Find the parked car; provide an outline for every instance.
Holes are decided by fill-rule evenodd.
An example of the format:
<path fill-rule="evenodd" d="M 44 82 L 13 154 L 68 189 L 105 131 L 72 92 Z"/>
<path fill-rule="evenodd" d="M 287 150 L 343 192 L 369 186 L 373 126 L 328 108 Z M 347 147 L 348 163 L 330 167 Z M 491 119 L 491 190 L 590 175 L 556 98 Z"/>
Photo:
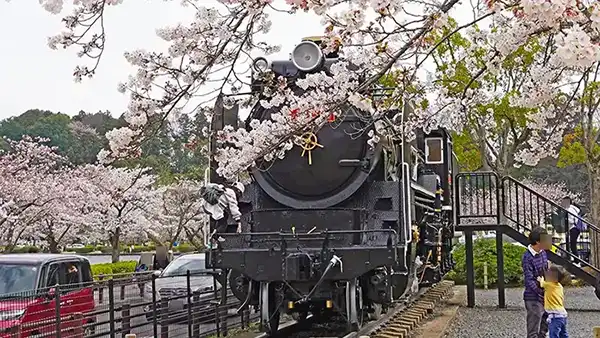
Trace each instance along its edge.
<path fill-rule="evenodd" d="M 92 275 L 89 262 L 86 258 L 75 255 L 53 254 L 15 254 L 11 255 L 0 255 L 0 338 L 17 337 L 30 337 L 49 334 L 56 332 L 56 315 L 58 310 L 60 317 L 60 324 L 64 334 L 74 337 L 82 337 L 87 329 L 88 334 L 93 332 L 92 325 L 84 325 L 96 322 L 95 317 L 86 314 L 94 310 L 95 304 L 92 286 Z M 60 302 L 58 308 L 56 303 L 57 299 Z"/>
<path fill-rule="evenodd" d="M 155 280 L 156 310 L 150 304 L 144 308 L 148 321 L 153 321 L 155 312 L 159 323 L 179 323 L 187 321 L 188 296 L 187 271 L 190 270 L 190 288 L 192 296 L 192 310 L 202 323 L 215 319 L 215 307 L 213 303 L 215 299 L 213 276 L 209 273 L 213 270 L 205 268 L 205 259 L 204 254 L 190 254 L 181 256 L 173 261 L 161 272 L 154 272 L 158 275 Z M 145 286 L 144 293 L 145 300 L 151 302 L 153 295 L 152 283 L 148 282 Z M 164 318 L 162 306 L 166 303 L 160 300 L 167 299 L 166 304 L 168 315 Z M 217 282 L 217 291 L 221 290 L 221 285 Z M 228 313 L 236 313 L 234 309 Z"/>
<path fill-rule="evenodd" d="M 85 245 L 80 243 L 75 243 L 77 244 L 72 244 L 67 246 L 68 249 L 81 249 L 85 248 Z"/>

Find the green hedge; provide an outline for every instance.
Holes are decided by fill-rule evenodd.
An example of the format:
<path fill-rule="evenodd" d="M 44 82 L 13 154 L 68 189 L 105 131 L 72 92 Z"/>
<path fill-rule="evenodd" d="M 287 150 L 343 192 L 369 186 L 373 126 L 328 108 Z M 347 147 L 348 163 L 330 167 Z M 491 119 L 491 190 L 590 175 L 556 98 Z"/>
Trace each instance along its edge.
<path fill-rule="evenodd" d="M 488 287 L 494 287 L 497 283 L 496 254 L 496 244 L 495 239 L 476 239 L 474 242 L 474 253 L 473 251 L 475 274 L 475 281 L 476 287 L 483 288 L 484 274 L 484 262 L 487 262 L 488 282 Z M 509 243 L 503 243 L 504 253 L 504 274 L 505 284 L 509 286 L 519 286 L 523 285 L 523 276 L 521 264 L 522 256 L 526 248 Z M 453 256 L 457 266 L 448 274 L 446 278 L 454 281 L 458 284 L 466 284 L 466 256 L 464 244 L 460 244 L 454 249 Z"/>
<path fill-rule="evenodd" d="M 11 253 L 40 253 L 41 251 L 42 250 L 38 247 L 32 246 L 22 246 L 20 247 L 12 248 Z"/>
<path fill-rule="evenodd" d="M 92 274 L 95 279 L 100 275 L 106 275 L 119 274 L 119 277 L 126 277 L 133 274 L 135 272 L 135 268 L 137 264 L 137 261 L 124 261 L 116 263 L 106 263 L 92 264 L 91 266 Z"/>

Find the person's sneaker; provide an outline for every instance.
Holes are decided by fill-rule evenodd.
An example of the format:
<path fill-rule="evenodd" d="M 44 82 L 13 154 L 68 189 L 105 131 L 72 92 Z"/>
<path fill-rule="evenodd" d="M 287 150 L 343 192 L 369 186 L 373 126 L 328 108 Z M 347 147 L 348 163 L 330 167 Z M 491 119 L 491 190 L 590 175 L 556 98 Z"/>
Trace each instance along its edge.
<path fill-rule="evenodd" d="M 223 237 L 219 236 L 217 240 L 220 242 L 224 242 L 225 240 Z"/>

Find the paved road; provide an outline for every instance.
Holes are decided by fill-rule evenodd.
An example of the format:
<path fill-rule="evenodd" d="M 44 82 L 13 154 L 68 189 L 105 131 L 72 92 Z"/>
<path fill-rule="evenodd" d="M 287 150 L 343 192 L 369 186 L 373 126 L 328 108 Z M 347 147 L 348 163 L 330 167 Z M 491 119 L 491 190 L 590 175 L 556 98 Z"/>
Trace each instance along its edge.
<path fill-rule="evenodd" d="M 497 290 L 476 290 L 476 308 L 461 307 L 447 337 L 448 338 L 505 338 L 525 337 L 525 312 L 522 299 L 523 288 L 506 289 L 507 309 L 497 309 Z M 565 303 L 568 313 L 568 330 L 570 338 L 587 338 L 592 337 L 592 326 L 600 326 L 600 300 L 595 297 L 593 288 L 588 287 L 580 288 L 565 288 Z"/>

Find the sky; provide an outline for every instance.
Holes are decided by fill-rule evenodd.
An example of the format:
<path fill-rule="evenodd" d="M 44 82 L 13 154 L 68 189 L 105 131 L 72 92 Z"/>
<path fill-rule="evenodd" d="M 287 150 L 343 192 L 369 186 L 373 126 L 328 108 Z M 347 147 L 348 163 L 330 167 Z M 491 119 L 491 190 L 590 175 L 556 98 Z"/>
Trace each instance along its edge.
<path fill-rule="evenodd" d="M 108 37 L 106 48 L 99 68 L 93 79 L 85 79 L 80 83 L 74 83 L 72 75 L 75 66 L 86 61 L 76 56 L 77 49 L 51 50 L 47 44 L 47 37 L 58 33 L 62 30 L 61 15 L 54 15 L 44 10 L 36 0 L 15 0 L 8 2 L 0 0 L 0 39 L 2 46 L 0 56 L 0 119 L 18 115 L 29 109 L 41 109 L 75 115 L 81 110 L 88 112 L 109 111 L 116 117 L 125 111 L 128 100 L 127 96 L 117 91 L 117 83 L 125 81 L 133 69 L 122 56 L 125 51 L 141 48 L 148 50 L 166 50 L 167 44 L 155 35 L 156 28 L 173 25 L 194 15 L 190 8 L 181 7 L 178 1 L 126 1 L 121 5 L 109 8 L 105 15 L 105 24 Z M 319 35 L 323 30 L 319 18 L 310 14 L 300 13 L 292 16 L 283 14 L 273 17 L 273 29 L 267 36 L 282 46 L 281 52 L 269 57 L 277 59 L 287 58 L 292 49 L 305 36 Z M 213 1 L 207 0 L 207 7 Z"/>
<path fill-rule="evenodd" d="M 20 0 L 6 1 L 0 0 L 0 39 L 2 46 L 0 57 L 0 119 L 18 115 L 29 109 L 41 109 L 75 115 L 81 110 L 91 113 L 108 110 L 117 118 L 127 109 L 128 97 L 116 91 L 118 83 L 125 81 L 134 70 L 123 57 L 123 52 L 141 48 L 151 51 L 166 51 L 168 44 L 156 36 L 156 28 L 174 25 L 180 22 L 187 22 L 193 15 L 193 10 L 179 5 L 180 1 L 125 1 L 120 5 L 108 8 L 105 14 L 105 24 L 107 36 L 106 48 L 94 79 L 85 79 L 80 83 L 75 83 L 71 74 L 76 65 L 90 62 L 76 56 L 77 48 L 51 50 L 47 44 L 47 38 L 62 31 L 61 19 L 64 14 L 54 15 L 44 10 L 36 0 Z M 317 15 L 300 12 L 293 15 L 275 13 L 272 17 L 273 28 L 266 38 L 270 41 L 281 45 L 281 52 L 271 55 L 269 59 L 286 59 L 295 46 L 306 36 L 320 35 L 324 30 Z M 455 11 L 455 18 L 463 16 L 470 21 L 470 5 L 468 11 Z M 206 6 L 212 7 L 216 0 L 206 0 Z M 62 13 L 71 13 L 68 9 Z"/>

